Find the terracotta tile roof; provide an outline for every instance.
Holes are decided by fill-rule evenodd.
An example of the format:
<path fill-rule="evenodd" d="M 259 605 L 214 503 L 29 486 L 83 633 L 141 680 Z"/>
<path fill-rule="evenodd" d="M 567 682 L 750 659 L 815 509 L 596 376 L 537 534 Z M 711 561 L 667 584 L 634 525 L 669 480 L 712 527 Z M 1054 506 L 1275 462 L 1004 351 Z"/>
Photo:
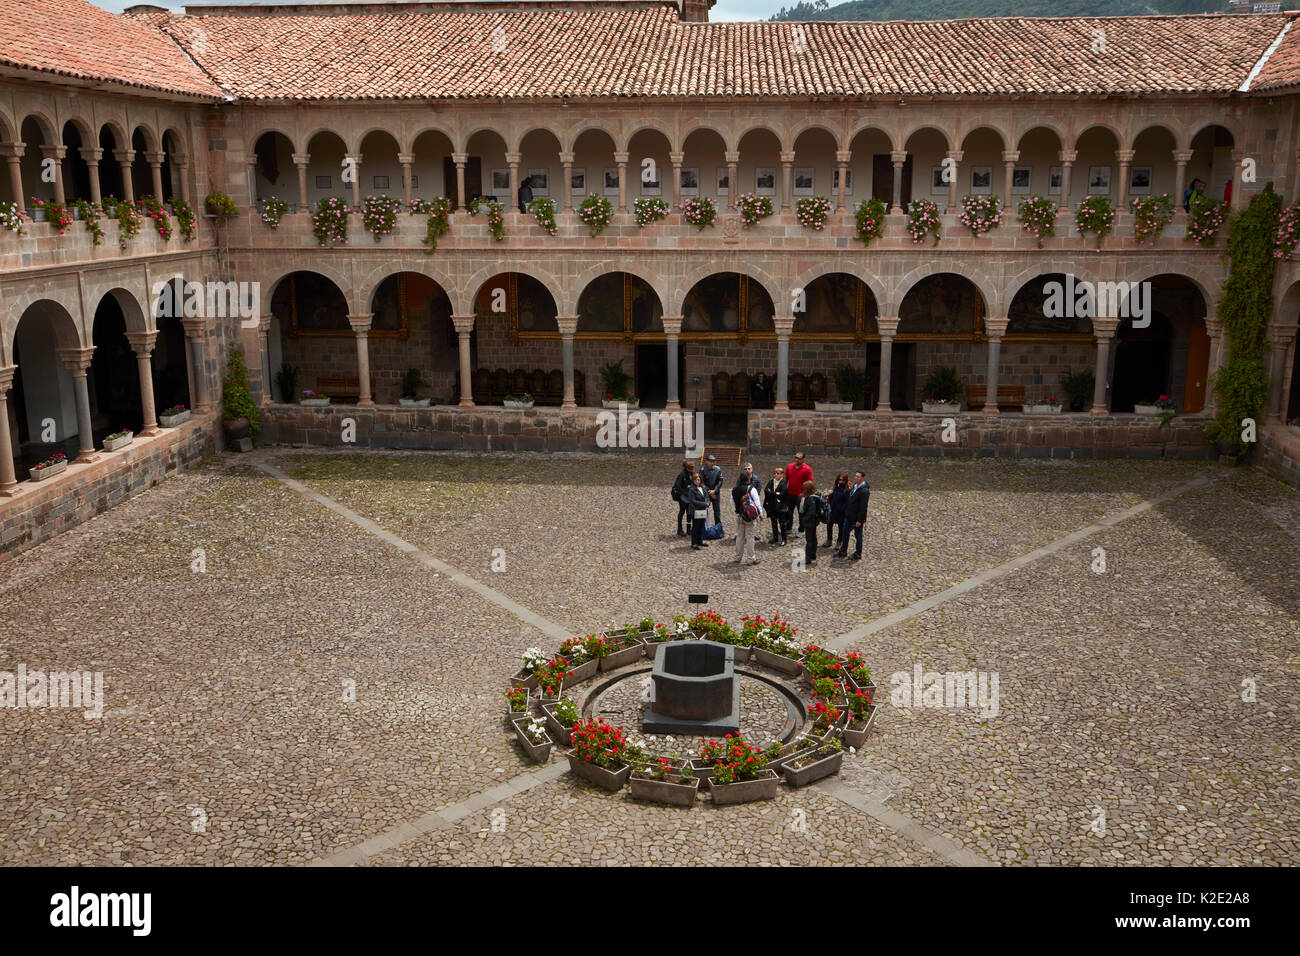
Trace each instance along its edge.
<path fill-rule="evenodd" d="M 1300 27 L 1293 22 L 1291 28 L 1282 39 L 1278 47 L 1270 56 L 1250 85 L 1251 91 L 1276 89 L 1291 86 L 1300 85 Z"/>
<path fill-rule="evenodd" d="M 260 16 L 233 13 L 168 19 L 164 25 L 227 90 L 239 99 L 489 98 L 718 96 L 1050 94 L 1229 92 L 1237 90 L 1289 20 L 1289 15 L 1084 18 L 1019 18 L 920 22 L 750 23 L 681 23 L 673 6 L 616 9 L 551 8 Z M 794 29 L 805 30 L 807 52 L 795 52 Z M 493 35 L 504 30 L 507 52 L 493 53 Z M 1105 30 L 1105 51 L 1093 51 L 1098 30 Z"/>
<path fill-rule="evenodd" d="M 172 39 L 144 20 L 115 15 L 83 0 L 0 0 L 0 64 L 89 80 L 115 82 L 152 90 L 220 98 L 223 92 L 196 67 Z"/>

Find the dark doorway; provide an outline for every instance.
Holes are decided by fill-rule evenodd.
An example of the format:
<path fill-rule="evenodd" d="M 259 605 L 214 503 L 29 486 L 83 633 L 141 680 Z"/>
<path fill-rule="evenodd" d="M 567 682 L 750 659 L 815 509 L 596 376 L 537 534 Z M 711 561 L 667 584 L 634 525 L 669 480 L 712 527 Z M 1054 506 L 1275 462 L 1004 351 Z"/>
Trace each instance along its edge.
<path fill-rule="evenodd" d="M 913 397 L 916 386 L 916 344 L 894 342 L 891 352 L 890 402 L 892 410 L 913 410 Z"/>
<path fill-rule="evenodd" d="M 888 208 L 892 206 L 893 198 L 893 167 L 891 154 L 874 154 L 873 161 L 872 194 L 874 198 L 881 200 Z M 913 155 L 907 154 L 902 170 L 901 196 L 900 201 L 903 208 L 908 209 L 912 196 Z"/>
<path fill-rule="evenodd" d="M 1112 384 L 1111 411 L 1119 413 L 1132 412 L 1136 403 L 1156 400 L 1163 394 L 1170 394 L 1169 380 L 1174 336 L 1172 324 L 1163 316 L 1156 313 L 1147 329 L 1134 329 L 1127 320 L 1119 330 Z"/>
<path fill-rule="evenodd" d="M 1294 356 L 1290 391 L 1285 412 L 1285 417 L 1288 422 L 1300 418 L 1300 341 L 1294 349 Z"/>
<path fill-rule="evenodd" d="M 634 388 L 642 408 L 665 408 L 667 401 L 667 344 L 643 344 L 636 346 Z M 678 345 L 678 369 L 679 377 L 678 388 L 679 402 L 685 393 L 685 346 Z"/>
<path fill-rule="evenodd" d="M 481 157 L 468 157 L 465 170 L 465 185 L 467 196 L 467 200 L 482 195 Z M 462 203 L 457 193 L 457 178 L 454 160 L 449 156 L 444 158 L 444 172 L 445 196 L 453 200 L 454 205 L 458 206 Z M 510 206 L 511 202 L 507 202 L 505 206 Z"/>
<path fill-rule="evenodd" d="M 112 295 L 106 295 L 97 309 L 93 329 L 94 351 L 88 377 L 91 400 L 92 424 L 96 441 L 104 433 L 126 428 L 139 431 L 143 416 L 140 394 L 139 369 L 135 354 L 127 339 L 125 321 L 121 308 Z"/>
<path fill-rule="evenodd" d="M 188 385 L 188 375 L 184 331 L 179 319 L 170 317 L 162 319 L 152 358 L 152 367 L 155 405 L 158 412 L 177 405 L 191 406 Z"/>

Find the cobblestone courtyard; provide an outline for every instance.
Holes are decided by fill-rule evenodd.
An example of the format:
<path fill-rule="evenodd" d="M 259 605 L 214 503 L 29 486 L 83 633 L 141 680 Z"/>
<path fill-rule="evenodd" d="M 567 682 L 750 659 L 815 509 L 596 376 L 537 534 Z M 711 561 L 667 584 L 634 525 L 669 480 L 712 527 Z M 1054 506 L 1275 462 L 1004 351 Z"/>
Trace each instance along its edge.
<path fill-rule="evenodd" d="M 0 710 L 0 862 L 7 864 L 650 864 L 1300 864 L 1300 646 L 1300 496 L 1256 470 L 1195 462 L 1072 462 L 869 459 L 870 511 L 862 562 L 822 560 L 806 574 L 792 572 L 789 550 L 760 547 L 761 565 L 734 565 L 732 536 L 697 555 L 672 533 L 676 509 L 667 492 L 679 462 L 669 456 L 378 454 L 270 449 L 211 461 L 0 567 L 0 669 L 103 671 L 105 716 L 50 709 Z M 981 670 L 999 675 L 1000 712 L 882 706 L 874 734 L 838 778 L 755 805 L 683 810 L 639 804 L 574 781 L 560 760 L 537 769 L 504 729 L 502 694 L 523 649 L 641 618 L 684 612 L 687 591 L 705 591 L 723 617 L 780 611 L 810 636 L 865 655 L 883 689 L 894 672 Z M 818 478 L 861 463 L 811 459 Z M 776 460 L 753 461 L 764 479 Z"/>

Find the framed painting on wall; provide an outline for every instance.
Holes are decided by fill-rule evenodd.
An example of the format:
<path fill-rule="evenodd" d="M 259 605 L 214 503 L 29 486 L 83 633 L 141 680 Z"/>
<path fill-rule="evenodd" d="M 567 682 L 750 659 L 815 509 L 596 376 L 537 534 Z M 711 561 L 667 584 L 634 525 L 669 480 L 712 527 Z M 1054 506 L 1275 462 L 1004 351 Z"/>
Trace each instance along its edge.
<path fill-rule="evenodd" d="M 682 168 L 680 171 L 679 194 L 685 196 L 697 196 L 699 193 L 699 168 Z"/>
<path fill-rule="evenodd" d="M 808 196 L 813 195 L 814 190 L 815 176 L 814 167 L 796 167 L 794 171 L 793 194 L 799 196 Z"/>
<path fill-rule="evenodd" d="M 1014 167 L 1012 177 L 1012 186 L 1011 191 L 1013 195 L 1026 195 L 1030 193 L 1031 173 L 1032 167 Z"/>
<path fill-rule="evenodd" d="M 491 192 L 495 195 L 509 197 L 509 170 L 504 168 L 496 168 L 490 170 Z"/>
<path fill-rule="evenodd" d="M 571 168 L 570 172 L 571 186 L 571 191 L 573 195 L 577 196 L 586 194 L 586 173 L 585 168 Z"/>
<path fill-rule="evenodd" d="M 372 188 L 377 189 L 389 189 L 389 177 L 385 175 L 375 175 L 372 180 L 373 184 Z"/>
<path fill-rule="evenodd" d="M 1151 185 L 1152 167 L 1145 166 L 1132 167 L 1129 188 L 1130 195 L 1151 195 Z"/>
<path fill-rule="evenodd" d="M 932 168 L 931 195 L 946 195 L 949 191 L 949 184 L 944 178 L 944 167 L 938 166 Z"/>
<path fill-rule="evenodd" d="M 773 196 L 775 193 L 775 179 L 776 171 L 774 167 L 757 167 L 755 170 L 755 191 L 757 195 L 764 196 Z"/>
<path fill-rule="evenodd" d="M 543 169 L 529 169 L 528 176 L 531 180 L 531 187 L 535 197 L 549 195 L 549 169 L 541 168 Z"/>
<path fill-rule="evenodd" d="M 640 175 L 640 194 L 644 196 L 659 196 L 661 192 L 661 175 L 657 164 L 652 163 L 642 167 Z"/>
<path fill-rule="evenodd" d="M 716 187 L 716 195 L 721 196 L 725 196 L 729 194 L 729 172 L 728 167 L 722 166 L 718 166 L 716 172 L 717 172 Z"/>
<path fill-rule="evenodd" d="M 1089 186 L 1088 190 L 1090 195 L 1109 195 L 1111 182 L 1111 166 L 1091 166 L 1089 170 Z"/>
<path fill-rule="evenodd" d="M 332 177 L 329 175 L 317 175 L 315 178 L 315 189 L 328 189 L 332 188 Z"/>
<path fill-rule="evenodd" d="M 1063 179 L 1062 172 L 1063 168 L 1058 166 L 1049 167 L 1049 195 L 1060 195 L 1062 191 L 1062 183 Z"/>
<path fill-rule="evenodd" d="M 605 196 L 617 196 L 619 193 L 619 169 L 616 167 L 605 167 L 603 177 L 603 192 Z"/>
<path fill-rule="evenodd" d="M 971 169 L 971 184 L 970 191 L 972 195 L 986 195 L 991 194 L 992 180 L 992 166 L 978 166 Z"/>

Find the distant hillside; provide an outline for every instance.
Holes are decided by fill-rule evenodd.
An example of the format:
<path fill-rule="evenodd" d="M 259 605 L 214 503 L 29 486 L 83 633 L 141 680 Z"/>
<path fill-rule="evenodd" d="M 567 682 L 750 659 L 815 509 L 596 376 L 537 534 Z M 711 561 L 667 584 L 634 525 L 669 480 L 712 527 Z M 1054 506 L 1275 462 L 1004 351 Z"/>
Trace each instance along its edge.
<path fill-rule="evenodd" d="M 771 20 L 778 21 L 851 20 L 922 20 L 1004 16 L 1060 17 L 1065 16 L 1111 16 L 1167 13 L 1182 14 L 1216 12 L 1228 12 L 1228 0 L 1084 0 L 924 0 L 858 0 L 832 5 L 826 0 L 800 2 L 789 8 L 783 7 Z"/>

